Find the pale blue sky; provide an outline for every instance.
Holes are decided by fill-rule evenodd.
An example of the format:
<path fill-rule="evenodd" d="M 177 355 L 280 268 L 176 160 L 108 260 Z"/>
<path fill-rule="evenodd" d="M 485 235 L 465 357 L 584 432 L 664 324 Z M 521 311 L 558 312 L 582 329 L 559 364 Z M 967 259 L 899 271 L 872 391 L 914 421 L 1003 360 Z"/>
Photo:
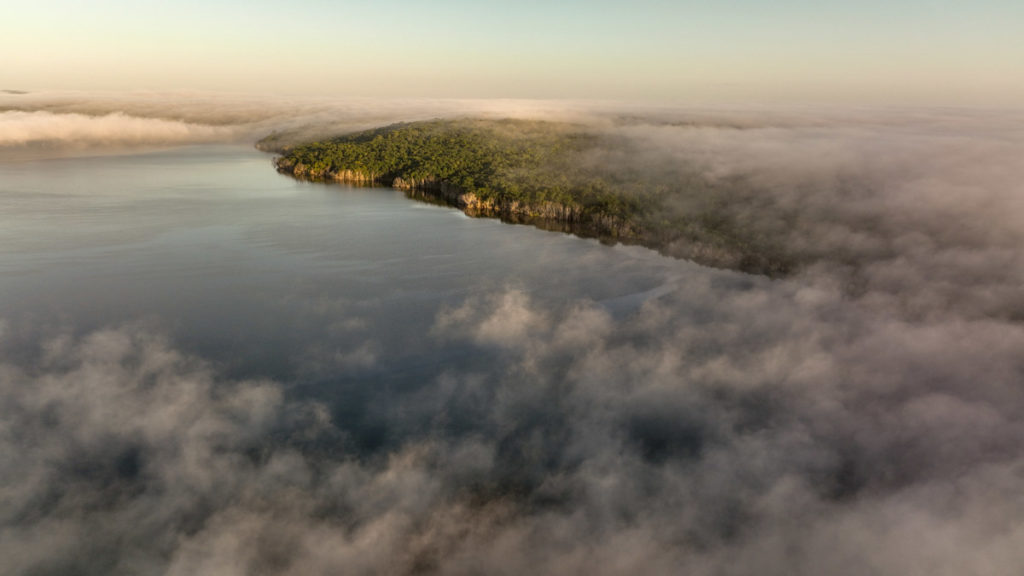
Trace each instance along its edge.
<path fill-rule="evenodd" d="M 183 0 L 176 2 L 145 0 L 43 0 L 6 6 L 0 36 L 4 65 L 0 67 L 0 88 L 111 90 L 204 90 L 341 96 L 573 98 L 675 100 L 895 102 L 1024 104 L 1024 2 L 1019 0 L 783 1 L 734 0 L 730 2 L 573 0 L 557 2 L 490 0 L 335 2 L 323 0 Z"/>

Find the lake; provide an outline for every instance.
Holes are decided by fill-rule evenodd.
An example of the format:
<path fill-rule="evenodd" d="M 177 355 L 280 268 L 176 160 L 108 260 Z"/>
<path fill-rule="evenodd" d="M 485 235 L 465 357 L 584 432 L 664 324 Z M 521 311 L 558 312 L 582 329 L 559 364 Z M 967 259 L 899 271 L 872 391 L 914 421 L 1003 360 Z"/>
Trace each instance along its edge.
<path fill-rule="evenodd" d="M 169 336 L 175 347 L 213 364 L 221 375 L 234 379 L 268 378 L 287 385 L 293 394 L 329 401 L 340 416 L 358 420 L 378 391 L 414 391 L 452 368 L 488 373 L 494 358 L 429 335 L 439 315 L 474 298 L 509 290 L 521 292 L 539 306 L 561 306 L 580 301 L 593 302 L 615 316 L 626 315 L 670 287 L 681 275 L 703 273 L 704 269 L 638 247 L 610 246 L 556 232 L 468 217 L 456 210 L 418 202 L 393 189 L 300 182 L 274 172 L 269 155 L 242 146 L 206 145 L 130 154 L 0 163 L 0 317 L 7 321 L 7 355 L 32 358 L 42 342 L 58 333 L 82 334 L 138 322 Z M 375 445 L 382 431 L 365 441 Z"/>

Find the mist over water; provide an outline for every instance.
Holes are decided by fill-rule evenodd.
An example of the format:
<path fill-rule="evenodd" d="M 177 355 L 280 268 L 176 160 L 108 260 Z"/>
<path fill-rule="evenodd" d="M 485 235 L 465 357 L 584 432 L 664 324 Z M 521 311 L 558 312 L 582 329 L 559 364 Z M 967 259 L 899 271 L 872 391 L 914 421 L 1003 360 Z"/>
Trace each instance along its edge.
<path fill-rule="evenodd" d="M 667 180 L 697 172 L 735 219 L 805 258 L 794 276 L 778 280 L 706 268 L 647 251 L 466 217 L 456 211 L 414 202 L 397 191 L 300 183 L 274 173 L 269 156 L 228 142 L 274 122 L 288 130 L 333 114 L 337 126 L 400 115 L 400 108 L 334 104 L 304 118 L 263 112 L 222 122 L 204 105 L 159 121 L 205 127 L 174 141 L 141 103 L 117 106 L 81 100 L 62 109 L 10 110 L 25 122 L 61 115 L 51 132 L 93 142 L 202 144 L 142 153 L 0 162 L 0 556 L 11 574 L 649 573 L 654 574 L 1018 574 L 1024 565 L 1024 417 L 1024 262 L 1022 258 L 1024 122 L 1018 113 L 961 111 L 607 110 L 549 106 L 543 117 L 565 118 L 629 141 L 628 152 L 601 150 L 588 160 L 600 166 L 638 166 Z M 100 131 L 129 117 L 145 118 L 146 138 Z M 409 117 L 465 114 L 463 105 L 422 103 Z M 41 144 L 5 129 L 8 151 Z M 680 193 L 676 209 L 688 209 L 699 198 Z M 527 116 L 546 107 L 535 103 L 509 112 Z"/>
<path fill-rule="evenodd" d="M 440 117 L 477 116 L 559 119 L 591 118 L 594 104 L 557 101 L 426 99 L 348 99 L 289 98 L 210 93 L 102 93 L 42 92 L 26 94 L 0 93 L 0 158 L 30 158 L 87 153 L 96 154 L 112 148 L 212 142 L 250 144 L 272 133 L 284 134 L 286 143 L 295 144 L 402 121 L 422 120 Z"/>

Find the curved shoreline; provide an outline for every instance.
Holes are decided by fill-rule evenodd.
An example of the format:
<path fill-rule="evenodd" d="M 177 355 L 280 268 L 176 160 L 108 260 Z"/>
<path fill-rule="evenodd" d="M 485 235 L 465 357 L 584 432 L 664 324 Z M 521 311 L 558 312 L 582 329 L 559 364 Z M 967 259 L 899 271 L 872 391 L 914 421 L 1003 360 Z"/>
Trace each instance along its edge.
<path fill-rule="evenodd" d="M 593 238 L 606 245 L 622 244 L 643 246 L 668 257 L 689 260 L 701 265 L 775 277 L 783 276 L 791 272 L 790 267 L 748 255 L 736 253 L 695 239 L 661 238 L 622 218 L 587 212 L 583 207 L 552 202 L 528 203 L 515 200 L 506 202 L 480 199 L 476 194 L 464 192 L 457 187 L 436 178 L 406 179 L 399 176 L 376 175 L 352 170 L 312 174 L 304 164 L 289 164 L 282 155 L 272 161 L 278 172 L 303 181 L 387 187 L 403 191 L 410 199 L 459 209 L 468 216 L 478 218 L 494 218 L 506 223 L 529 225 L 543 230 L 562 232 L 584 238 Z"/>

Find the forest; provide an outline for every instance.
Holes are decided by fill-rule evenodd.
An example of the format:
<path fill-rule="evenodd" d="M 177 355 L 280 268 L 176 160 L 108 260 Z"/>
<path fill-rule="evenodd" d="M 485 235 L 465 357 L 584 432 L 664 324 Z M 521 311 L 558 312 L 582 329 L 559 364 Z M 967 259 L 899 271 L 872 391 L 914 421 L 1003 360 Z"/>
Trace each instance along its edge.
<path fill-rule="evenodd" d="M 712 181 L 684 164 L 645 164 L 626 137 L 574 123 L 511 119 L 456 119 L 401 123 L 294 146 L 285 144 L 286 135 L 272 134 L 257 145 L 281 153 L 274 163 L 279 171 L 303 179 L 393 186 L 456 206 L 474 216 L 488 216 L 618 242 L 642 244 L 672 256 L 690 259 L 702 264 L 774 276 L 790 273 L 795 263 L 771 239 L 744 226 L 729 206 L 745 195 L 742 182 Z"/>

